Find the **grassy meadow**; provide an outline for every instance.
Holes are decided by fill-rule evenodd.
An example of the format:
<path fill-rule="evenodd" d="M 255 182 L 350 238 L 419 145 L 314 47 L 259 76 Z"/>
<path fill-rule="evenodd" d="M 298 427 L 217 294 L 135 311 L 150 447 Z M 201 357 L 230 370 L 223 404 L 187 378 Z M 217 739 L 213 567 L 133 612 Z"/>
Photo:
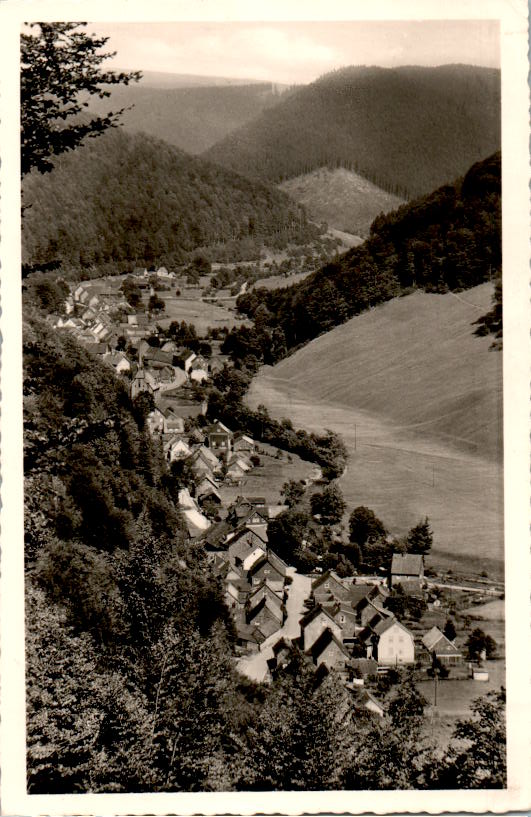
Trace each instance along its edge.
<path fill-rule="evenodd" d="M 248 398 L 250 405 L 265 404 L 274 417 L 290 417 L 295 426 L 317 431 L 328 428 L 341 434 L 349 451 L 349 464 L 339 482 L 350 510 L 359 504 L 371 507 L 394 534 L 401 535 L 427 514 L 434 530 L 434 547 L 428 562 L 437 567 L 475 573 L 486 570 L 493 579 L 503 575 L 503 474 L 501 456 L 501 353 L 488 350 L 492 339 L 474 337 L 472 322 L 490 307 L 491 287 L 487 284 L 458 295 L 430 295 L 418 292 L 375 308 L 320 337 L 272 368 L 265 366 L 252 383 Z"/>

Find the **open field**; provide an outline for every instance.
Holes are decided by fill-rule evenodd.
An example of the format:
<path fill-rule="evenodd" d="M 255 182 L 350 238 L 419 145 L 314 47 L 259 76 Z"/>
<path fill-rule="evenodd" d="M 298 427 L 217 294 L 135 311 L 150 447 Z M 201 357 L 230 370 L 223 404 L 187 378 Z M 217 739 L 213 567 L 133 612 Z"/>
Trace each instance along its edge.
<path fill-rule="evenodd" d="M 166 307 L 164 312 L 155 322 L 164 328 L 168 327 L 172 321 L 184 321 L 194 325 L 199 335 L 205 335 L 208 327 L 218 327 L 227 326 L 231 328 L 236 325 L 249 324 L 247 320 L 237 317 L 235 312 L 227 308 L 205 302 L 200 299 L 179 298 L 168 293 L 162 292 L 158 294 L 165 300 Z"/>
<path fill-rule="evenodd" d="M 388 212 L 398 208 L 405 200 L 385 191 L 358 174 L 343 168 L 328 169 L 324 167 L 306 174 L 291 178 L 279 185 L 281 189 L 305 207 L 311 219 L 318 222 L 326 222 L 330 227 L 360 235 L 367 235 L 372 221 L 381 212 Z"/>
<path fill-rule="evenodd" d="M 271 276 L 257 280 L 250 288 L 251 289 L 263 288 L 268 289 L 275 289 L 288 287 L 303 280 L 315 270 L 312 269 L 310 270 L 293 273 L 287 276 L 283 275 L 277 275 Z"/>
<path fill-rule="evenodd" d="M 491 339 L 473 337 L 471 323 L 490 303 L 490 286 L 485 284 L 460 296 L 415 294 L 380 306 L 319 338 L 273 368 L 265 367 L 253 381 L 247 400 L 254 407 L 263 402 L 275 418 L 290 417 L 295 426 L 321 432 L 326 427 L 341 434 L 349 451 L 349 463 L 340 483 L 349 509 L 366 504 L 382 519 L 392 534 L 401 535 L 427 514 L 434 530 L 434 547 L 427 564 L 477 573 L 485 569 L 493 579 L 503 575 L 503 477 L 501 459 L 501 355 L 488 351 Z"/>

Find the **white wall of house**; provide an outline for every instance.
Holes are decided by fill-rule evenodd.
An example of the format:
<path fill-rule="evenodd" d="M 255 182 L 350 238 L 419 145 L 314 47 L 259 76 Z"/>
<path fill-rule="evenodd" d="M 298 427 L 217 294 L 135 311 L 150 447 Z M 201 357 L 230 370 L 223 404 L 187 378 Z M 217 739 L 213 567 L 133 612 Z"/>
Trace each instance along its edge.
<path fill-rule="evenodd" d="M 415 657 L 414 641 L 411 633 L 410 633 L 397 623 L 395 623 L 381 635 L 378 644 L 378 663 L 391 665 L 400 664 L 414 663 Z"/>

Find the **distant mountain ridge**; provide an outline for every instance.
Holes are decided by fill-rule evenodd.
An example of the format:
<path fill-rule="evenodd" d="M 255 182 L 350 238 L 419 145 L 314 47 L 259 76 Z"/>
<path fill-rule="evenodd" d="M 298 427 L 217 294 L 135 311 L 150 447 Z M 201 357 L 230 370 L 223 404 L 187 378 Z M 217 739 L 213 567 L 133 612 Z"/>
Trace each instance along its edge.
<path fill-rule="evenodd" d="M 189 77 L 147 73 L 138 84 L 110 87 L 111 98 L 89 100 L 89 109 L 101 114 L 116 109 L 126 108 L 121 119 L 123 129 L 129 132 L 144 132 L 192 154 L 200 154 L 233 131 L 259 116 L 264 110 L 277 104 L 289 87 L 266 82 L 251 81 L 244 83 L 218 79 Z"/>
<path fill-rule="evenodd" d="M 46 174 L 30 173 L 24 179 L 23 262 L 29 266 L 57 263 L 80 267 L 159 262 L 169 264 L 182 262 L 195 249 L 209 245 L 256 244 L 256 257 L 263 243 L 281 244 L 316 235 L 316 229 L 308 224 L 303 210 L 284 193 L 192 156 L 144 134 L 129 134 L 115 129 L 68 154 L 58 157 L 54 171 Z"/>
<path fill-rule="evenodd" d="M 464 173 L 471 165 L 499 149 L 501 140 L 500 75 L 499 70 L 465 65 L 448 65 L 437 67 L 348 67 L 325 75 L 309 85 L 298 89 L 206 151 L 205 157 L 241 173 L 278 183 L 321 167 L 344 167 L 358 173 L 383 189 L 404 198 L 422 195 Z"/>

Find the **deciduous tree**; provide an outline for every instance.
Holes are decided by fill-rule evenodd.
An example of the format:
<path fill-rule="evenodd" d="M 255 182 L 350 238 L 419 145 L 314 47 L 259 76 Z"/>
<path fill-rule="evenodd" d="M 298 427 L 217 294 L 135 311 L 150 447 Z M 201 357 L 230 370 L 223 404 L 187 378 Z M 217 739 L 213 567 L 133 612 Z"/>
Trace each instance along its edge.
<path fill-rule="evenodd" d="M 86 33 L 83 23 L 33 23 L 21 34 L 21 160 L 22 176 L 34 168 L 43 173 L 53 168 L 53 156 L 75 148 L 87 137 L 94 137 L 117 125 L 123 109 L 100 116 L 80 116 L 88 107 L 87 97 L 94 96 L 105 98 L 111 94 L 103 85 L 124 84 L 139 80 L 142 75 L 138 72 L 119 73 L 101 70 L 101 64 L 115 53 L 101 51 L 109 39 Z"/>

